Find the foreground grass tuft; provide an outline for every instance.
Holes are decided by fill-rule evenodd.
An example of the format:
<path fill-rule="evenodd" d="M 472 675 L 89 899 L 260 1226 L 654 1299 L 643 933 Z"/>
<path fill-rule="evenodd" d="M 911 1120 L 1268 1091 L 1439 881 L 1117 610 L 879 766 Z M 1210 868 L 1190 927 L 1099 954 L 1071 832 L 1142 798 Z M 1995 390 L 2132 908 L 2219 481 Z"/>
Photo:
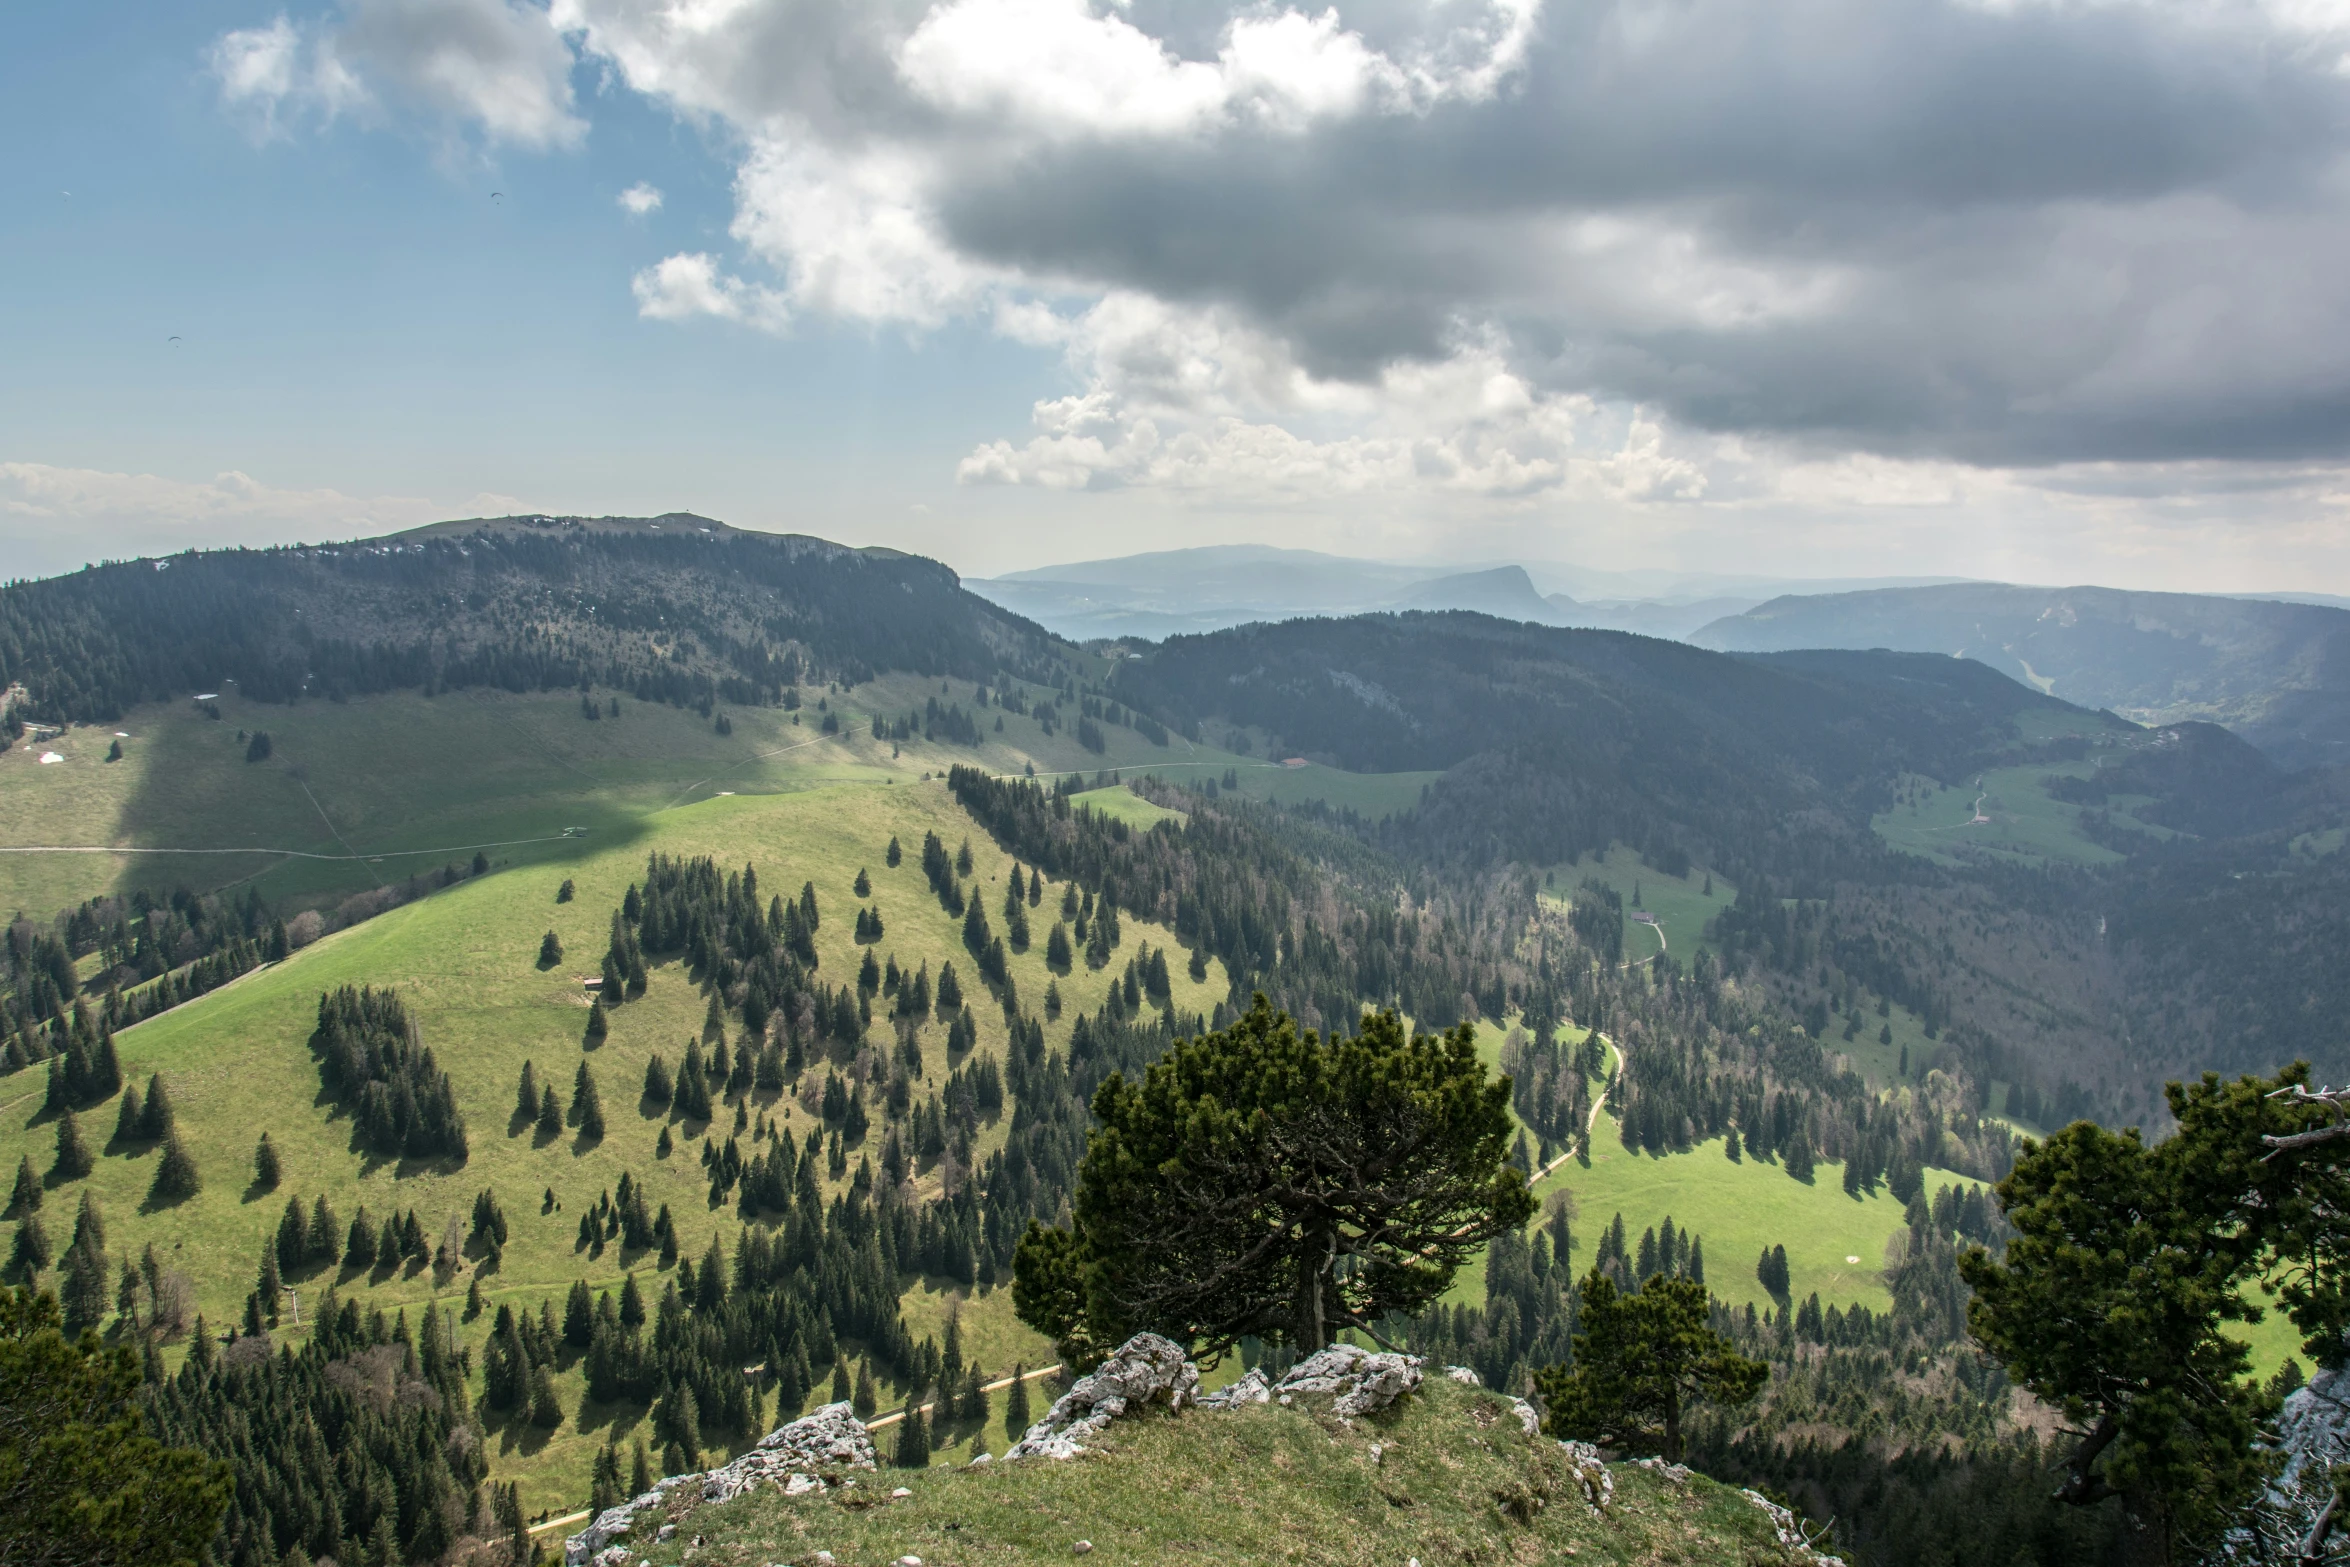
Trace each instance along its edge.
<path fill-rule="evenodd" d="M 1306 1405 L 1149 1416 L 1113 1424 L 1091 1455 L 1072 1461 L 880 1472 L 834 1494 L 787 1498 L 772 1487 L 721 1505 L 696 1506 L 681 1487 L 672 1540 L 651 1544 L 655 1519 L 629 1545 L 655 1566 L 736 1567 L 812 1563 L 826 1550 L 841 1567 L 878 1567 L 912 1554 L 929 1566 L 1075 1560 L 1079 1540 L 1092 1543 L 1086 1563 L 1377 1564 L 1643 1563 L 1760 1567 L 1798 1560 L 1776 1540 L 1768 1517 L 1733 1489 L 1697 1476 L 1678 1482 L 1648 1467 L 1616 1466 L 1614 1502 L 1595 1518 L 1557 1443 L 1525 1435 L 1504 1398 L 1434 1379 L 1418 1397 L 1348 1426 Z"/>

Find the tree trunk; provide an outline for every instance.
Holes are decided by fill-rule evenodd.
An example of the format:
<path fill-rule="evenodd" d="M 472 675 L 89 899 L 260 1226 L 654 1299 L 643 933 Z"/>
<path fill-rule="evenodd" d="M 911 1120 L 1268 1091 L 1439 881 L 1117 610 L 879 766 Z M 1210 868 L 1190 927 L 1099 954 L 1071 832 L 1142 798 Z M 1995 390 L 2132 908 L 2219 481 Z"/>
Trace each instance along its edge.
<path fill-rule="evenodd" d="M 1331 1337 L 1326 1309 L 1327 1279 L 1335 1263 L 1336 1237 L 1325 1232 L 1308 1232 L 1300 1249 L 1295 1310 L 1294 1342 L 1300 1359 L 1327 1348 Z"/>

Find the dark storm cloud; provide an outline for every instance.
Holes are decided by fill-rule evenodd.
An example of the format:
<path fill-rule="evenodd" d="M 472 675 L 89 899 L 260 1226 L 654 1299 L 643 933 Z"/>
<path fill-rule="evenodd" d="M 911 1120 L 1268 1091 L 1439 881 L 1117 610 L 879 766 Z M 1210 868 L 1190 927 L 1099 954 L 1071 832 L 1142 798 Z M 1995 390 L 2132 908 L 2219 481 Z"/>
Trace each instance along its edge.
<path fill-rule="evenodd" d="M 1366 380 L 1395 359 L 1441 356 L 1466 321 L 1505 324 L 1524 370 L 1548 386 L 1645 401 L 1693 425 L 1981 462 L 2341 455 L 2350 441 L 2350 249 L 2342 40 L 2293 31 L 2251 7 L 2039 6 L 1696 0 L 1686 4 L 1551 4 L 1523 70 L 1489 100 L 1444 102 L 1421 114 L 1339 117 L 1302 132 L 1231 127 L 1185 137 L 1091 136 L 1009 154 L 979 143 L 961 161 L 940 215 L 958 249 L 1036 275 L 1232 307 L 1290 341 L 1309 369 Z M 1220 8 L 1148 6 L 1129 13 L 1190 58 L 1212 52 Z M 1375 46 L 1409 18 L 1341 9 Z"/>

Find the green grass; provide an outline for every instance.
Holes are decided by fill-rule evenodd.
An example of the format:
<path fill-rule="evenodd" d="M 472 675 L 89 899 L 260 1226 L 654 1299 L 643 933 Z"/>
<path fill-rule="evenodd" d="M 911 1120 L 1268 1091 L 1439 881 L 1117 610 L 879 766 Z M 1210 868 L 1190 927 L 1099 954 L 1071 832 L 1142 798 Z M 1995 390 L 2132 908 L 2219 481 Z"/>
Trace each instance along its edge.
<path fill-rule="evenodd" d="M 586 1011 L 577 976 L 593 972 L 614 909 L 651 849 L 756 865 L 766 886 L 785 893 L 813 880 L 822 912 L 820 973 L 838 982 L 862 956 L 852 940 L 854 875 L 866 868 L 888 928 L 879 950 L 907 964 L 967 963 L 959 928 L 925 888 L 917 860 L 924 830 L 973 846 L 977 895 L 997 902 L 1010 862 L 934 782 L 723 797 L 657 814 L 626 844 L 560 844 L 561 860 L 473 879 L 336 935 L 117 1038 L 126 1074 L 140 1085 L 161 1070 L 206 1183 L 198 1197 L 163 1212 L 141 1212 L 156 1153 L 105 1153 L 91 1178 L 50 1192 L 43 1216 L 61 1244 L 85 1184 L 106 1213 L 110 1253 L 134 1259 L 151 1242 L 164 1262 L 195 1277 L 200 1307 L 216 1329 L 235 1319 L 288 1195 L 326 1196 L 345 1225 L 363 1202 L 376 1216 L 414 1206 L 431 1238 L 484 1187 L 498 1191 L 513 1231 L 501 1267 L 482 1281 L 489 1298 L 535 1307 L 580 1277 L 616 1287 L 622 1268 L 614 1253 L 593 1261 L 573 1251 L 579 1212 L 630 1170 L 679 1218 L 687 1256 L 737 1229 L 733 1213 L 710 1214 L 697 1141 L 681 1140 L 668 1161 L 654 1158 L 660 1122 L 637 1114 L 638 1089 L 653 1049 L 676 1062 L 707 1004 L 675 963 L 656 968 L 647 997 L 615 1011 L 609 1039 L 590 1059 L 607 1112 L 608 1136 L 592 1147 L 507 1129 L 524 1058 L 570 1096 Z M 348 982 L 398 986 L 455 1086 L 470 1128 L 471 1160 L 459 1170 L 417 1169 L 363 1159 L 350 1149 L 348 1122 L 329 1116 L 306 1044 L 320 991 Z M 528 1510 L 576 1504 L 613 1412 L 591 1410 L 547 1438 L 501 1431 L 495 1439 L 499 1478 L 521 1480 Z M 962 1303 L 968 1350 L 991 1369 L 1050 1362 L 1049 1345 L 1012 1320 L 1005 1290 Z M 28 1153 L 46 1171 L 55 1133 L 37 1114 L 43 1077 L 28 1071 L 0 1081 L 0 1169 Z M 1068 1011 L 1046 1033 L 1059 1046 L 1076 1011 L 1095 1009 L 1137 942 L 1174 947 L 1172 933 L 1129 919 L 1120 961 L 1099 975 L 1080 968 L 1058 981 Z M 469 1280 L 406 1272 L 342 1285 L 385 1307 L 461 1301 Z M 284 1182 L 273 1195 L 247 1191 L 254 1140 L 266 1130 L 282 1152 Z M 1040 1012 L 1047 981 L 1040 928 L 1035 948 L 1010 960 L 1026 1005 Z M 1218 965 L 1200 985 L 1171 961 L 1178 1008 L 1208 1010 L 1227 983 Z M 943 1325 L 947 1293 L 924 1285 L 906 1303 L 917 1335 Z M 1006 1038 L 1000 1010 L 978 1006 L 979 1053 L 1000 1056 Z M 565 943 L 566 963 L 544 974 L 534 963 L 541 934 L 552 927 Z M 111 1101 L 81 1115 L 92 1145 L 103 1144 L 115 1121 Z M 931 1028 L 927 1065 L 933 1087 L 945 1072 L 943 1030 Z M 804 1135 L 808 1113 L 783 1101 L 765 1108 Z M 908 848 L 904 864 L 888 869 L 882 851 L 893 833 Z M 582 1386 L 576 1367 L 558 1381 L 570 1408 Z M 575 878 L 576 901 L 555 904 L 556 884 Z M 981 1157 L 1002 1142 L 1000 1120 L 982 1137 Z M 560 1207 L 540 1213 L 549 1187 Z M 652 1256 L 629 1261 L 651 1275 Z M 723 1143 L 730 1117 L 711 1128 Z"/>
<path fill-rule="evenodd" d="M 255 886 L 276 905 L 323 904 L 471 853 L 480 844 L 499 866 L 566 861 L 580 845 L 561 836 L 568 827 L 599 848 L 634 843 L 663 811 L 723 796 L 790 792 L 839 784 L 900 785 L 938 777 L 959 762 L 1009 774 L 1146 773 L 1192 782 L 1238 768 L 1246 797 L 1322 801 L 1379 816 L 1413 802 L 1431 774 L 1356 775 L 1326 768 L 1289 770 L 1176 738 L 1157 747 L 1129 728 L 1103 725 L 1104 752 L 1079 747 L 1070 727 L 1048 736 L 1033 718 L 974 706 L 974 686 L 894 674 L 839 692 L 809 687 L 803 709 L 728 709 L 730 736 L 690 711 L 622 698 L 619 718 L 584 720 L 576 693 L 395 693 L 341 703 L 253 704 L 224 688 L 217 722 L 188 702 L 143 706 L 116 725 L 86 727 L 0 752 L 0 848 L 97 847 L 109 853 L 0 853 L 0 915 L 20 910 L 39 920 L 100 893 Z M 919 714 L 932 698 L 973 712 L 982 730 L 978 747 L 874 740 L 871 719 Z M 269 760 L 248 764 L 239 731 L 267 730 L 275 747 Z M 125 732 L 121 761 L 103 760 L 117 729 Z M 827 737 L 820 726 L 829 713 L 841 730 Z M 129 850 L 202 850 L 197 854 L 125 853 Z"/>
<path fill-rule="evenodd" d="M 1147 830 L 1161 820 L 1172 821 L 1180 825 L 1188 821 L 1186 813 L 1166 808 L 1144 799 L 1121 784 L 1084 792 L 1072 797 L 1072 805 L 1089 809 L 1107 817 L 1122 821 L 1139 830 Z"/>
<path fill-rule="evenodd" d="M 1556 1443 L 1524 1433 L 1501 1398 L 1437 1379 L 1395 1407 L 1345 1425 L 1304 1405 L 1140 1415 L 1111 1424 L 1082 1459 L 877 1473 L 842 1491 L 788 1499 L 770 1485 L 726 1504 L 698 1505 L 692 1492 L 672 1498 L 679 1527 L 669 1543 L 651 1543 L 655 1519 L 628 1543 L 656 1567 L 688 1562 L 715 1567 L 810 1563 L 824 1549 L 843 1567 L 877 1567 L 910 1554 L 928 1563 L 1071 1561 L 1078 1540 L 1090 1541 L 1089 1565 L 1153 1567 L 1170 1561 L 1363 1567 L 1475 1562 L 1675 1563 L 1749 1567 L 1792 1560 L 1774 1539 L 1767 1516 L 1730 1488 L 1696 1476 L 1681 1484 L 1635 1465 L 1614 1467 L 1614 1502 L 1604 1518 L 1591 1515 Z M 1523 1523 L 1503 1510 L 1514 1499 L 1530 1517 Z"/>
<path fill-rule="evenodd" d="M 1715 1139 L 1684 1153 L 1655 1156 L 1625 1148 L 1617 1121 L 1603 1113 L 1594 1138 L 1590 1166 L 1571 1160 L 1535 1189 L 1541 1197 L 1556 1189 L 1570 1194 L 1577 1210 L 1578 1270 L 1587 1264 L 1600 1232 L 1621 1212 L 1631 1241 L 1669 1215 L 1681 1231 L 1693 1231 L 1706 1242 L 1707 1286 L 1722 1300 L 1769 1310 L 1773 1304 L 1755 1276 L 1755 1263 L 1763 1246 L 1787 1246 L 1793 1298 L 1800 1300 L 1817 1290 L 1824 1304 L 1864 1304 L 1879 1312 L 1891 1306 L 1882 1276 L 1887 1242 L 1904 1226 L 1904 1207 L 1880 1184 L 1875 1193 L 1850 1198 L 1841 1190 L 1842 1165 L 1820 1160 L 1809 1183 L 1793 1180 L 1781 1165 L 1748 1157 L 1734 1163 L 1725 1156 L 1723 1139 Z M 1928 1169 L 1925 1188 L 1976 1183 L 1952 1171 Z"/>
<path fill-rule="evenodd" d="M 1704 867 L 1694 867 L 1685 877 L 1673 878 L 1645 863 L 1635 850 L 1616 844 L 1604 856 L 1589 856 L 1544 872 L 1544 896 L 1563 906 L 1586 879 L 1595 880 L 1619 894 L 1626 906 L 1625 958 L 1631 963 L 1653 958 L 1660 949 L 1656 930 L 1662 929 L 1664 947 L 1685 964 L 1704 945 L 1705 925 L 1736 899 L 1736 887 L 1721 877 L 1711 876 L 1711 894 L 1705 891 L 1710 875 Z M 1636 908 L 1656 916 L 1656 928 L 1629 918 Z"/>

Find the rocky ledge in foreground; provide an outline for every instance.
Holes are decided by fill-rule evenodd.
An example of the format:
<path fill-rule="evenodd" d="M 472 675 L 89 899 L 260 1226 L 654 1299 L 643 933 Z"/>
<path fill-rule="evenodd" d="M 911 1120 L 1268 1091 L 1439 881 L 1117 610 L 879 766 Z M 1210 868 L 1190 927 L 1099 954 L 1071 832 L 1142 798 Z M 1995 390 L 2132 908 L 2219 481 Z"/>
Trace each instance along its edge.
<path fill-rule="evenodd" d="M 1697 1567 L 1839 1567 L 1808 1545 L 1794 1517 L 1761 1497 L 1655 1461 L 1609 1464 L 1595 1448 L 1543 1438 L 1531 1406 L 1484 1389 L 1460 1367 L 1430 1377 L 1420 1358 L 1341 1346 L 1301 1362 L 1277 1379 L 1257 1370 L 1203 1397 L 1197 1369 L 1170 1340 L 1144 1334 L 1072 1386 L 1001 1458 L 921 1471 L 879 1471 L 872 1442 L 846 1404 L 829 1405 L 770 1434 L 757 1448 L 717 1470 L 674 1478 L 606 1513 L 566 1544 L 568 1567 L 905 1567 L 1040 1560 L 1153 1563 L 1181 1557 L 1230 1563 L 1493 1564 L 1525 1560 L 1674 1561 Z"/>

